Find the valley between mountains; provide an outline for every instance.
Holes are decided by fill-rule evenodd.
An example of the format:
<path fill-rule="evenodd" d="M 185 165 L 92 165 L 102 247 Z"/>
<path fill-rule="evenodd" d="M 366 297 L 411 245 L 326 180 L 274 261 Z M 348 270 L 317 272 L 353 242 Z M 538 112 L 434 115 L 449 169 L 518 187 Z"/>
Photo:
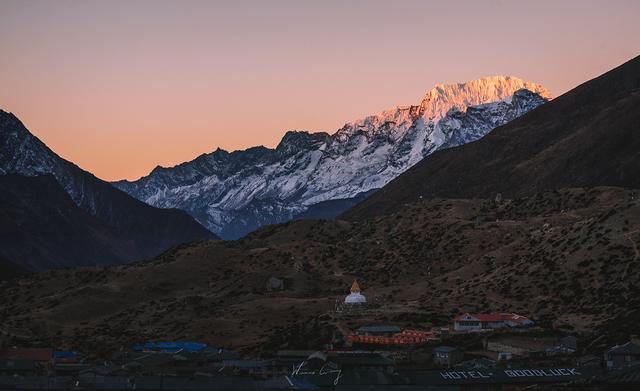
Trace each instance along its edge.
<path fill-rule="evenodd" d="M 253 352 L 292 348 L 316 348 L 365 323 L 390 323 L 419 329 L 447 325 L 459 313 L 503 311 L 525 314 L 546 330 L 574 334 L 587 343 L 586 350 L 599 351 L 636 333 L 640 315 L 640 110 L 640 56 L 494 129 L 478 140 L 432 153 L 336 219 L 293 221 L 261 228 L 237 240 L 224 241 L 204 238 L 174 247 L 151 260 L 109 267 L 84 267 L 47 271 L 4 283 L 0 289 L 0 336 L 2 345 L 50 345 L 86 351 L 99 356 L 144 340 L 191 340 Z M 381 304 L 380 311 L 355 319 L 338 317 L 333 309 L 337 299 L 342 297 L 356 278 L 367 297 Z M 265 283 L 273 277 L 286 281 L 282 291 L 269 291 Z M 519 89 L 504 105 L 516 103 L 519 94 L 533 95 Z M 42 185 L 53 186 L 50 176 Z M 78 221 L 87 215 L 73 215 Z"/>
<path fill-rule="evenodd" d="M 336 331 L 345 332 L 365 323 L 391 323 L 420 328 L 447 325 L 452 317 L 466 311 L 511 311 L 527 314 L 541 326 L 583 336 L 597 348 L 632 333 L 640 316 L 640 261 L 637 247 L 640 242 L 640 192 L 617 188 L 566 189 L 498 202 L 491 200 L 438 199 L 412 204 L 393 214 L 361 222 L 335 221 L 299 221 L 263 228 L 238 241 L 203 241 L 175 248 L 151 261 L 107 268 L 84 268 L 44 272 L 4 288 L 0 314 L 4 344 L 40 343 L 105 354 L 144 340 L 193 340 L 255 352 L 291 348 L 313 348 L 332 341 Z M 378 297 L 384 304 L 379 314 L 350 320 L 336 317 L 332 309 L 356 277 L 370 301 Z M 264 283 L 272 276 L 286 280 L 285 291 L 268 292 Z"/>

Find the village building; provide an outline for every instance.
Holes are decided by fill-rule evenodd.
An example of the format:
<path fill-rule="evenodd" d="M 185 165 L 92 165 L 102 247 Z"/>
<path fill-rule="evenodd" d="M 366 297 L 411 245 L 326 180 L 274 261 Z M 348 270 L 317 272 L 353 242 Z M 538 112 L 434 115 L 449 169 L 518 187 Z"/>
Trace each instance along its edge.
<path fill-rule="evenodd" d="M 367 326 L 362 326 L 356 330 L 356 335 L 363 336 L 391 336 L 395 334 L 399 333 L 403 330 L 400 327 L 392 325 L 369 325 Z"/>
<path fill-rule="evenodd" d="M 512 313 L 499 313 L 475 314 L 465 313 L 454 318 L 453 321 L 455 331 L 468 331 L 496 329 L 511 327 L 523 327 L 532 326 L 534 322 L 523 316 Z"/>
<path fill-rule="evenodd" d="M 485 370 L 495 368 L 497 365 L 497 361 L 484 357 L 480 357 L 482 358 L 477 358 L 461 362 L 454 367 L 462 369 L 469 371 L 470 370 Z"/>
<path fill-rule="evenodd" d="M 55 351 L 54 354 L 52 367 L 53 373 L 57 376 L 77 376 L 82 372 L 89 369 L 92 366 L 83 362 L 76 352 L 70 351 Z"/>
<path fill-rule="evenodd" d="M 361 305 L 367 303 L 366 297 L 361 293 L 361 290 L 356 280 L 354 280 L 350 290 L 350 294 L 345 297 L 344 303 L 350 305 Z"/>
<path fill-rule="evenodd" d="M 72 351 L 55 351 L 53 355 L 54 362 L 62 364 L 63 363 L 68 364 L 72 364 L 77 363 L 81 360 L 80 359 L 77 353 Z"/>
<path fill-rule="evenodd" d="M 331 352 L 327 355 L 327 359 L 334 363 L 343 371 L 364 371 L 386 373 L 393 373 L 395 370 L 395 364 L 394 360 L 376 352 L 356 352 L 347 351 L 343 352 Z"/>
<path fill-rule="evenodd" d="M 433 360 L 436 365 L 446 368 L 450 368 L 459 363 L 463 360 L 464 354 L 462 351 L 455 347 L 449 346 L 438 346 L 433 351 Z"/>
<path fill-rule="evenodd" d="M 640 365 L 640 345 L 630 342 L 621 345 L 617 345 L 609 349 L 605 352 L 604 357 L 608 369 L 618 368 L 633 365 Z"/>
<path fill-rule="evenodd" d="M 576 358 L 575 362 L 577 367 L 598 368 L 604 367 L 603 360 L 602 356 L 596 356 L 591 354 Z"/>
<path fill-rule="evenodd" d="M 546 349 L 546 355 L 549 356 L 567 354 L 571 354 L 575 353 L 578 349 L 578 341 L 576 337 L 572 336 L 567 336 L 558 340 L 557 344 L 554 346 Z"/>
<path fill-rule="evenodd" d="M 231 360 L 225 360 L 222 362 L 222 366 L 218 371 L 218 373 L 232 374 L 237 375 L 250 375 L 255 376 L 262 375 L 266 375 L 268 370 L 268 365 L 264 361 L 255 359 L 235 359 Z"/>
<path fill-rule="evenodd" d="M 0 376 L 34 376 L 42 373 L 41 368 L 37 365 L 35 361 L 31 360 L 0 359 Z"/>
<path fill-rule="evenodd" d="M 51 370 L 54 350 L 50 348 L 12 348 L 0 349 L 0 367 L 3 374 L 48 374 Z"/>
<path fill-rule="evenodd" d="M 202 343 L 192 342 L 148 342 L 141 345 L 136 345 L 132 346 L 132 350 L 139 352 L 141 351 L 150 352 L 177 353 L 180 352 L 196 352 L 201 351 L 209 347 L 207 345 Z"/>
<path fill-rule="evenodd" d="M 525 357 L 542 357 L 546 356 L 549 349 L 559 346 L 558 339 L 554 337 L 521 335 L 507 335 L 501 334 L 484 339 L 484 344 L 487 351 L 495 353 L 497 359 L 501 360 L 506 359 L 510 359 L 514 356 Z"/>
<path fill-rule="evenodd" d="M 607 371 L 606 375 L 599 379 L 599 383 L 600 383 L 606 386 L 605 390 L 626 391 L 636 391 L 640 389 L 640 365 L 632 365 L 628 366 L 624 366 L 613 370 Z"/>
<path fill-rule="evenodd" d="M 379 373 L 393 374 L 396 369 L 395 361 L 391 358 L 384 355 L 378 352 L 358 351 L 335 351 L 323 352 L 319 351 L 313 353 L 298 365 L 292 373 L 297 376 L 310 375 L 332 374 L 336 376 L 341 376 L 348 372 Z"/>
<path fill-rule="evenodd" d="M 404 330 L 397 326 L 389 325 L 373 325 L 369 326 L 364 326 L 357 329 L 356 333 L 348 336 L 348 341 L 352 344 L 392 345 L 399 346 L 423 344 L 432 341 L 436 341 L 440 339 L 437 332 L 413 330 Z"/>

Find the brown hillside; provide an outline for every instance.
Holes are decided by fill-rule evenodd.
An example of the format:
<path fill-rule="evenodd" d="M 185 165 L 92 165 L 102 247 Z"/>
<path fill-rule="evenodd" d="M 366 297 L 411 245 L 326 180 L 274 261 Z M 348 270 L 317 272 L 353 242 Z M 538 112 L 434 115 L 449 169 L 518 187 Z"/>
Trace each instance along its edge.
<path fill-rule="evenodd" d="M 97 353 L 108 353 L 135 342 L 151 339 L 187 339 L 251 350 L 318 346 L 329 341 L 333 330 L 347 330 L 368 322 L 382 322 L 422 328 L 447 325 L 453 315 L 466 311 L 513 311 L 528 315 L 541 324 L 585 335 L 598 346 L 610 341 L 624 339 L 636 330 L 640 314 L 640 282 L 638 248 L 640 241 L 640 207 L 637 192 L 615 188 L 561 190 L 499 203 L 487 200 L 432 200 L 412 205 L 395 214 L 358 223 L 339 221 L 302 221 L 264 228 L 241 240 L 224 242 L 204 241 L 175 248 L 150 262 L 111 267 L 52 271 L 27 277 L 1 289 L 0 322 L 5 344 L 49 344 Z M 386 303 L 378 315 L 350 320 L 338 319 L 331 310 L 337 297 L 346 294 L 355 277 L 368 298 L 378 297 Z M 272 276 L 288 279 L 285 291 L 266 293 L 265 282 Z"/>

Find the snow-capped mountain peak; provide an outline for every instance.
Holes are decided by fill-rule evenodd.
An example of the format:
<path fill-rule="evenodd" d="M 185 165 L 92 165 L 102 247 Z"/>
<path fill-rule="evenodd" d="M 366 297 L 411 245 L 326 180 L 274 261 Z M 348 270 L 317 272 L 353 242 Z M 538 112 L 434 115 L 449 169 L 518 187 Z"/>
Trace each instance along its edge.
<path fill-rule="evenodd" d="M 509 98 L 518 90 L 525 89 L 538 94 L 543 98 L 549 99 L 552 97 L 546 88 L 539 84 L 526 81 L 516 77 L 506 76 L 489 76 L 463 83 L 449 84 L 438 84 L 427 93 L 420 104 L 421 111 L 423 116 L 428 119 L 438 120 L 443 117 L 453 108 L 463 111 L 467 107 L 488 103 L 501 101 Z"/>
<path fill-rule="evenodd" d="M 224 238 L 238 237 L 262 225 L 282 222 L 299 216 L 332 217 L 361 197 L 380 188 L 426 156 L 437 150 L 463 144 L 480 138 L 493 129 L 531 110 L 549 99 L 550 93 L 541 85 L 510 76 L 493 76 L 456 84 L 440 84 L 429 90 L 418 105 L 399 106 L 346 124 L 334 134 L 288 131 L 275 149 L 256 147 L 241 151 L 229 152 L 218 150 L 172 168 L 156 169 L 148 176 L 133 182 L 123 181 L 115 183 L 117 187 L 146 202 L 159 207 L 177 207 L 185 210 L 210 229 Z"/>

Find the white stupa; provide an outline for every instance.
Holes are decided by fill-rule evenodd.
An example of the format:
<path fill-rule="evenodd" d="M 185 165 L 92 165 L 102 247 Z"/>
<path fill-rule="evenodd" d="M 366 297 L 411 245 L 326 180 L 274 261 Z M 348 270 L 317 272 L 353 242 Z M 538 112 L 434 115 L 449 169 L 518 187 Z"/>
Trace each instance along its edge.
<path fill-rule="evenodd" d="M 351 293 L 345 297 L 344 303 L 347 304 L 366 304 L 366 297 L 360 293 L 361 291 L 357 281 L 354 280 L 354 281 L 351 288 Z"/>

